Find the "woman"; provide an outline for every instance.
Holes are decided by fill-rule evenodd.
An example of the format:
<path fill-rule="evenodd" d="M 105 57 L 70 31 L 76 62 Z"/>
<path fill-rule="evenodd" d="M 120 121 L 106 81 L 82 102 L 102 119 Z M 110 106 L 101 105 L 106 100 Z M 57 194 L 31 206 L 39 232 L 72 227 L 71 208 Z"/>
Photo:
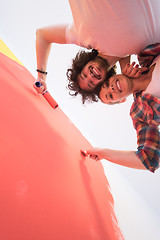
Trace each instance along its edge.
<path fill-rule="evenodd" d="M 118 151 L 109 149 L 93 148 L 86 151 L 85 154 L 90 157 L 96 160 L 106 159 L 114 163 L 128 167 L 139 169 L 147 169 L 153 173 L 159 166 L 160 152 L 160 136 L 159 132 L 160 116 L 160 86 L 159 82 L 160 70 L 160 55 L 155 58 L 147 73 L 146 74 L 142 74 L 137 78 L 130 78 L 126 76 L 121 74 L 110 77 L 107 82 L 104 83 L 99 93 L 99 97 L 103 103 L 108 104 L 113 104 L 120 103 L 124 102 L 129 95 L 132 94 L 134 95 L 134 101 L 131 108 L 130 113 L 135 128 L 137 132 L 137 141 L 138 147 L 137 151 Z M 127 72 L 127 66 L 126 69 Z"/>

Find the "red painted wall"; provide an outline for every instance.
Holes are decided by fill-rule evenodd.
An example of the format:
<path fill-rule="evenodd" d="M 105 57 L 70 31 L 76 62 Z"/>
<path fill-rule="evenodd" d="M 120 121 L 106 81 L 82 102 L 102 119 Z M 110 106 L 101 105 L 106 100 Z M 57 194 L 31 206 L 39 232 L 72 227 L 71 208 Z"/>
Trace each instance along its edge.
<path fill-rule="evenodd" d="M 85 149 L 91 146 L 89 143 L 67 117 L 59 107 L 54 110 L 48 103 L 42 95 L 38 95 L 32 86 L 35 80 L 26 68 L 0 53 L 0 239 L 7 240 L 95 240 L 106 240 L 123 239 L 113 209 L 114 202 L 110 191 L 108 182 L 104 174 L 102 164 L 81 156 L 80 149 Z"/>

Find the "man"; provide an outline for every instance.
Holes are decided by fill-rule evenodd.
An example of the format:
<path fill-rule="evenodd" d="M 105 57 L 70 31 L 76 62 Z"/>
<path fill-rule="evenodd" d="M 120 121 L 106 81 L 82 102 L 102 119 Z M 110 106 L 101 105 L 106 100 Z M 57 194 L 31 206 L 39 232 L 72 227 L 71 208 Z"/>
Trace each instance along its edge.
<path fill-rule="evenodd" d="M 48 58 L 51 46 L 51 43 L 70 44 L 75 44 L 90 49 L 96 49 L 98 54 L 89 60 L 93 61 L 97 60 L 97 56 L 100 57 L 105 60 L 106 64 L 105 69 L 106 74 L 117 61 L 120 61 L 121 69 L 129 62 L 129 55 L 134 54 L 138 54 L 141 49 L 152 43 L 160 41 L 160 20 L 159 22 L 160 2 L 157 0 L 136 0 L 134 1 L 130 0 L 126 1 L 124 0 L 120 1 L 114 0 L 97 1 L 87 0 L 71 0 L 69 1 L 73 17 L 73 24 L 70 26 L 56 26 L 48 27 L 37 30 L 37 34 L 36 43 L 38 78 L 42 83 L 42 89 L 39 90 L 43 92 L 46 88 L 45 79 L 46 81 L 46 71 Z M 85 95 L 90 94 L 95 90 L 98 85 L 103 82 L 104 76 L 98 79 L 97 76 L 101 75 L 100 66 L 93 68 L 90 77 L 87 81 L 90 81 L 89 85 L 92 86 L 90 90 L 88 84 L 84 86 L 81 72 L 89 61 L 81 64 L 78 76 L 69 85 L 69 88 L 73 91 L 75 91 L 75 95 L 78 93 L 83 94 L 83 90 L 85 91 Z M 72 74 L 76 71 L 73 64 L 71 70 L 70 68 L 68 74 L 69 81 L 73 79 Z M 80 57 L 80 53 L 76 58 L 79 62 L 84 62 Z M 95 79 L 100 81 L 94 82 Z M 78 62 L 76 64 L 77 67 Z"/>

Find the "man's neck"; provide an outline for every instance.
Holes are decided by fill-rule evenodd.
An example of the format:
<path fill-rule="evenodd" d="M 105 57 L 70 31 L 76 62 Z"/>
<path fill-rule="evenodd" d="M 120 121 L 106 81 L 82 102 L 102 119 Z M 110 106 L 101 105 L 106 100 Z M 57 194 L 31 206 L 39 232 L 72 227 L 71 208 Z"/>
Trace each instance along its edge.
<path fill-rule="evenodd" d="M 119 62 L 120 57 L 105 55 L 104 55 L 100 53 L 97 55 L 105 59 L 106 59 L 110 67 L 113 67 L 118 60 Z"/>

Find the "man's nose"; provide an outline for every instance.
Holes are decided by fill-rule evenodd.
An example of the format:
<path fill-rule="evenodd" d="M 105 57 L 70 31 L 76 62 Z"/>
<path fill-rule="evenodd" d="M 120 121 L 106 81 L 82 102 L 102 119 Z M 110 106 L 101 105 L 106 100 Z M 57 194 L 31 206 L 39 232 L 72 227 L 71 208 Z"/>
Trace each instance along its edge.
<path fill-rule="evenodd" d="M 112 84 L 111 86 L 111 90 L 114 91 L 114 88 Z"/>
<path fill-rule="evenodd" d="M 97 80 L 93 77 L 91 75 L 88 79 L 89 82 L 91 82 L 96 85 L 97 84 Z"/>

